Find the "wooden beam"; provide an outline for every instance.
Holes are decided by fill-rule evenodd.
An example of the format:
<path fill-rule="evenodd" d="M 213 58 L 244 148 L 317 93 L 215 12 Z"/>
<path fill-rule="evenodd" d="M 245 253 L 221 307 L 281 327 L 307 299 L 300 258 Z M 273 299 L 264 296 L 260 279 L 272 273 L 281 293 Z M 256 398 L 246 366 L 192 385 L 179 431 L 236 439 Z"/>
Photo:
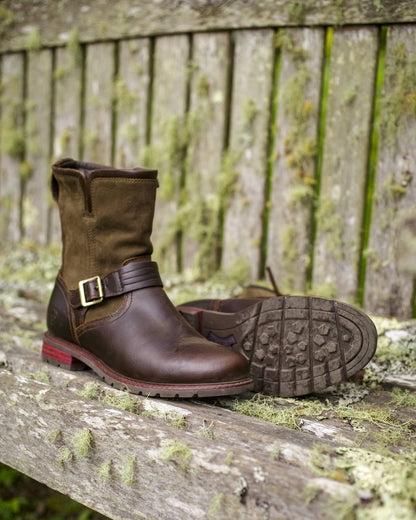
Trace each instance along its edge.
<path fill-rule="evenodd" d="M 192 402 L 137 398 L 138 405 L 137 414 L 121 410 L 108 403 L 83 397 L 77 392 L 87 382 L 98 381 L 91 373 L 68 373 L 56 367 L 49 367 L 50 385 L 33 379 L 33 370 L 42 369 L 40 358 L 29 352 L 17 352 L 6 353 L 9 370 L 0 369 L 0 403 L 4 417 L 0 432 L 0 461 L 112 518 L 146 519 L 165 518 L 169 509 L 169 519 L 230 518 L 263 519 L 266 510 L 271 518 L 278 518 L 283 510 L 285 517 L 308 519 L 318 518 L 335 501 L 359 504 L 358 492 L 349 485 L 314 475 L 309 466 L 312 451 L 318 444 L 324 449 L 334 445 L 331 440 L 323 442 L 312 434 L 295 431 L 236 414 L 227 410 Z M 303 491 L 309 487 L 317 487 L 321 490 L 313 502 L 308 503 Z M 184 430 L 177 427 L 175 420 L 182 417 Z M 124 392 L 109 390 L 120 397 Z M 29 377 L 18 374 L 29 370 Z"/>
<path fill-rule="evenodd" d="M 58 4 L 52 0 L 40 0 L 29 2 L 13 2 L 10 0 L 2 2 L 3 11 L 1 29 L 2 36 L 0 44 L 0 50 L 14 50 L 25 49 L 32 34 L 39 34 L 43 45 L 50 46 L 60 45 L 66 41 L 72 28 L 77 26 L 82 42 L 91 42 L 130 37 L 217 30 L 267 27 L 399 23 L 416 21 L 416 3 L 412 0 L 385 0 L 378 2 L 371 0 L 326 0 L 289 2 L 285 0 L 264 0 L 260 2 L 253 0 L 194 0 L 189 1 L 177 0 L 122 0 L 110 3 L 106 0 L 98 0 L 91 2 L 76 0 Z"/>

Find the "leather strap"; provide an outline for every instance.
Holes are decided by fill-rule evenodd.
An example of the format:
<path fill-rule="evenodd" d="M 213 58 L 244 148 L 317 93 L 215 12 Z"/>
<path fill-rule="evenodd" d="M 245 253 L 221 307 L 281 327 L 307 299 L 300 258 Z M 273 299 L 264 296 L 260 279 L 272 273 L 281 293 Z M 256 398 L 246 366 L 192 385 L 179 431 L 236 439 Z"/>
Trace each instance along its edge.
<path fill-rule="evenodd" d="M 158 267 L 156 262 L 148 261 L 150 262 L 132 262 L 113 272 L 100 279 L 102 288 L 102 297 L 100 294 L 97 277 L 92 278 L 82 283 L 84 300 L 91 305 L 91 302 L 99 303 L 103 299 L 119 296 L 129 292 L 150 287 L 164 287 L 158 271 Z M 71 305 L 75 308 L 83 307 L 81 299 L 80 289 L 70 290 L 70 299 Z"/>

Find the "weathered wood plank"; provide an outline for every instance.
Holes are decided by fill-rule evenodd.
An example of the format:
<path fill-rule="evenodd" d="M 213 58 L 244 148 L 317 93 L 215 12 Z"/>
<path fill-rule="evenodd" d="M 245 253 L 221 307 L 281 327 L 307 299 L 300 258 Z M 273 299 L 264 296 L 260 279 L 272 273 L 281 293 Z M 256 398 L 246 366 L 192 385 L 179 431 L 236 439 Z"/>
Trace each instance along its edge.
<path fill-rule="evenodd" d="M 146 144 L 149 100 L 150 68 L 150 39 L 138 39 L 120 42 L 119 53 L 119 69 L 115 89 L 115 96 L 117 116 L 116 145 L 116 155 L 115 162 L 117 166 L 130 168 L 136 166 L 142 158 L 142 151 Z"/>
<path fill-rule="evenodd" d="M 226 137 L 227 111 L 227 94 L 229 86 L 229 65 L 230 43 L 229 36 L 225 33 L 209 34 L 195 35 L 193 39 L 192 72 L 190 106 L 188 117 L 189 137 L 186 171 L 186 215 L 184 249 L 184 267 L 197 267 L 200 274 L 207 276 L 218 267 L 219 228 L 222 182 L 222 160 Z"/>
<path fill-rule="evenodd" d="M 413 0 L 342 0 L 319 0 L 311 2 L 289 2 L 285 0 L 264 0 L 260 2 L 253 0 L 194 0 L 190 1 L 166 0 L 120 0 L 115 3 L 109 3 L 105 0 L 99 0 L 86 4 L 84 0 L 75 0 L 57 5 L 53 0 L 30 2 L 13 2 L 9 0 L 3 2 L 6 8 L 2 30 L 1 49 L 24 49 L 27 45 L 28 37 L 33 31 L 38 30 L 45 45 L 56 45 L 65 41 L 68 36 L 68 28 L 75 26 L 79 28 L 81 40 L 85 42 L 131 37 L 177 33 L 195 31 L 206 31 L 296 25 L 329 25 L 412 22 L 416 21 L 416 6 Z"/>
<path fill-rule="evenodd" d="M 54 125 L 53 156 L 54 160 L 65 157 L 79 158 L 80 154 L 81 122 L 82 61 L 80 47 L 77 45 L 70 48 L 58 48 L 56 51 L 56 59 L 54 75 L 55 84 L 54 109 Z M 58 211 L 55 203 L 52 208 L 51 219 L 51 231 L 50 236 L 51 240 L 60 240 L 60 227 Z"/>
<path fill-rule="evenodd" d="M 280 46 L 280 70 L 279 74 L 275 144 L 273 154 L 271 201 L 268 242 L 267 261 L 277 275 L 279 288 L 288 293 L 295 291 L 307 292 L 307 274 L 310 263 L 310 249 L 311 219 L 314 196 L 321 85 L 322 65 L 324 45 L 324 29 L 285 29 L 279 34 Z"/>
<path fill-rule="evenodd" d="M 4 54 L 1 59 L 1 81 L 0 134 L 1 151 L 0 156 L 0 240 L 9 240 L 17 243 L 21 237 L 20 205 L 21 197 L 21 174 L 25 172 L 23 163 L 24 157 L 24 132 L 23 117 L 24 105 L 23 101 L 24 79 L 24 59 L 22 54 Z"/>
<path fill-rule="evenodd" d="M 282 511 L 292 518 L 316 518 L 335 499 L 358 503 L 356 491 L 347 485 L 327 479 L 318 479 L 305 467 L 296 467 L 299 460 L 307 460 L 310 448 L 290 449 L 288 445 L 280 446 L 293 463 L 273 458 L 277 438 L 271 435 L 252 446 L 246 445 L 252 431 L 233 425 L 232 414 L 224 414 L 218 427 L 231 433 L 231 437 L 214 440 L 210 435 L 174 428 L 175 406 L 142 407 L 134 414 L 114 408 L 110 404 L 81 397 L 67 389 L 51 386 L 1 369 L 0 374 L 0 403 L 7 419 L 1 427 L 0 460 L 32 477 L 113 518 L 121 519 L 154 518 L 174 519 L 191 518 L 265 518 L 265 508 L 270 518 L 278 518 Z M 319 480 L 320 495 L 309 505 L 301 491 L 308 485 L 317 485 Z M 298 432 L 289 432 L 294 437 L 312 437 Z M 277 433 L 286 429 L 265 425 Z M 247 418 L 248 422 L 263 427 L 261 422 Z M 211 434 L 217 427 L 211 424 Z M 207 424 L 201 423 L 202 432 Z"/>
<path fill-rule="evenodd" d="M 186 115 L 187 107 L 188 78 L 190 51 L 189 40 L 188 36 L 169 36 L 157 38 L 155 45 L 150 145 L 146 151 L 144 161 L 146 166 L 158 169 L 160 186 L 157 197 L 155 218 L 153 230 L 153 242 L 155 246 L 155 257 L 161 264 L 166 272 L 174 272 L 180 266 L 180 254 L 178 234 L 181 227 L 179 209 L 188 135 Z"/>
<path fill-rule="evenodd" d="M 377 28 L 349 28 L 334 30 L 330 63 L 330 72 L 324 147 L 323 151 L 320 194 L 317 212 L 317 233 L 314 252 L 313 287 L 315 293 L 334 297 L 353 302 L 357 299 L 359 265 L 368 159 L 369 138 L 370 134 L 377 52 Z"/>
<path fill-rule="evenodd" d="M 268 140 L 274 64 L 275 34 L 272 30 L 235 32 L 235 50 L 231 115 L 230 138 L 227 163 L 223 175 L 228 175 L 223 252 L 222 264 L 225 269 L 230 269 L 239 264 L 246 267 L 251 277 L 255 279 L 259 276 L 264 203 L 268 156 Z"/>
<path fill-rule="evenodd" d="M 86 52 L 84 125 L 83 132 L 83 158 L 89 161 L 98 162 L 102 164 L 110 164 L 112 160 L 112 149 L 113 101 L 115 66 L 114 58 L 115 52 L 114 43 L 101 43 L 88 46 Z"/>
<path fill-rule="evenodd" d="M 412 275 L 400 274 L 396 248 L 402 219 L 414 210 L 416 202 L 416 158 L 414 153 L 416 146 L 416 116 L 413 103 L 416 96 L 416 26 L 401 26 L 388 28 L 385 62 L 384 82 L 380 112 L 380 130 L 369 245 L 367 256 L 367 268 L 365 286 L 365 306 L 369 311 L 383 315 L 392 315 L 400 317 L 410 317 L 412 313 L 413 283 Z"/>
<path fill-rule="evenodd" d="M 48 240 L 50 211 L 49 184 L 50 164 L 52 145 L 51 125 L 52 113 L 52 88 L 53 58 L 51 50 L 42 50 L 28 53 L 27 78 L 26 119 L 25 121 L 26 139 L 25 138 L 27 180 L 24 191 L 23 206 L 23 225 L 25 237 L 39 244 L 46 244 Z"/>

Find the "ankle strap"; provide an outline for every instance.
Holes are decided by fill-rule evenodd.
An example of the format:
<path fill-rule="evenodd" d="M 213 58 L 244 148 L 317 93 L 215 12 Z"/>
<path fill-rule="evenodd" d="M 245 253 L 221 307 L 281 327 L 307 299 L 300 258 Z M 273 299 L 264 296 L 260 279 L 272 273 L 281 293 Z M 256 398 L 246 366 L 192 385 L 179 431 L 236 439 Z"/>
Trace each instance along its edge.
<path fill-rule="evenodd" d="M 149 261 L 150 262 L 132 262 L 115 271 L 101 278 L 97 276 L 83 280 L 79 282 L 78 289 L 69 291 L 71 305 L 75 308 L 83 307 L 87 307 L 101 303 L 104 299 L 119 296 L 129 292 L 151 287 L 164 287 L 159 274 L 157 263 Z"/>

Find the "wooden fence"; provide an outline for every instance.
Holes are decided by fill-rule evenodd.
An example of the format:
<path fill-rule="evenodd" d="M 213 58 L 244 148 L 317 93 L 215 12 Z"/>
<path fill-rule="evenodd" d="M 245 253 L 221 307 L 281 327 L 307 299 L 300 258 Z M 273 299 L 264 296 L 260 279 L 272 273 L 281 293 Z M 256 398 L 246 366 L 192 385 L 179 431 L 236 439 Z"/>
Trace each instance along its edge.
<path fill-rule="evenodd" d="M 29 2 L 2 2 L 0 9 L 1 140 L 0 235 L 2 242 L 26 239 L 41 244 L 60 239 L 57 212 L 48 193 L 50 163 L 63 155 L 122 166 L 146 165 L 160 169 L 160 186 L 153 237 L 157 259 L 166 271 L 197 267 L 206 275 L 219 267 L 226 270 L 247 268 L 252 279 L 263 275 L 266 264 L 272 267 L 284 292 L 309 291 L 363 304 L 369 312 L 407 317 L 414 315 L 414 280 L 397 271 L 396 242 L 403 218 L 416 209 L 416 3 L 410 0 L 322 0 L 318 1 L 248 0 L 81 1 L 59 2 L 36 0 Z"/>

